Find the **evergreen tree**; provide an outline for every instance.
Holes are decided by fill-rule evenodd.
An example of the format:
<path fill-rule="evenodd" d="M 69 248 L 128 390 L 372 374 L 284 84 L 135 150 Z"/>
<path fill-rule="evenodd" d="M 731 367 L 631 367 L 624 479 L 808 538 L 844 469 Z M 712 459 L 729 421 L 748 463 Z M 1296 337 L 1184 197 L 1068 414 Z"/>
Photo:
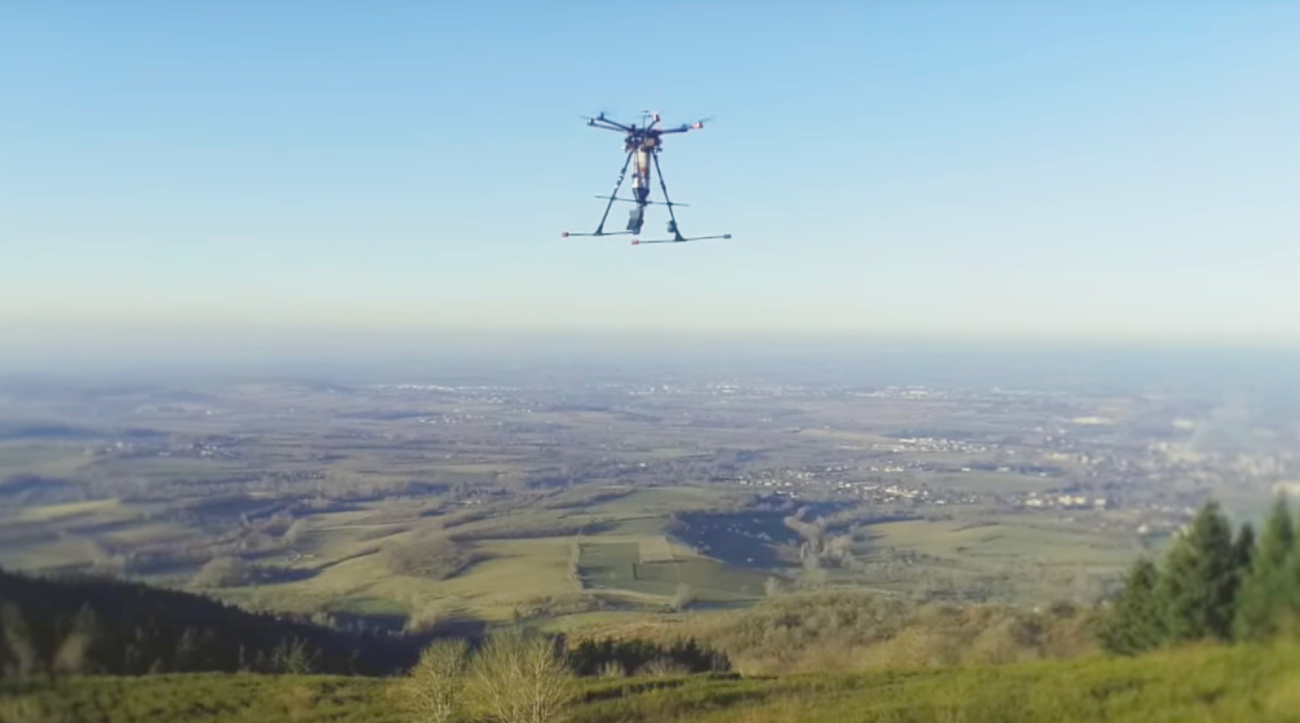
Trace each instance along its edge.
<path fill-rule="evenodd" d="M 1284 565 L 1278 580 L 1276 591 L 1277 609 L 1275 620 L 1276 633 L 1293 637 L 1300 637 L 1300 539 L 1297 539 L 1296 544 Z"/>
<path fill-rule="evenodd" d="M 1125 577 L 1123 588 L 1100 632 L 1102 646 L 1110 653 L 1122 655 L 1133 655 L 1158 647 L 1166 637 L 1165 618 L 1157 591 L 1159 577 L 1157 568 L 1149 559 L 1143 558 L 1136 562 Z"/>
<path fill-rule="evenodd" d="M 1231 639 L 1237 571 L 1235 567 L 1233 538 L 1230 526 L 1218 503 L 1212 501 L 1205 504 L 1170 549 L 1157 589 L 1163 603 L 1170 640 L 1178 642 L 1210 638 L 1222 640 Z"/>
<path fill-rule="evenodd" d="M 1242 582 L 1234 623 L 1234 633 L 1238 639 L 1256 641 L 1266 639 L 1276 634 L 1279 621 L 1288 606 L 1288 598 L 1297 593 L 1293 574 L 1289 575 L 1290 561 L 1295 557 L 1296 539 L 1294 523 L 1284 496 L 1278 496 L 1266 521 L 1257 548 Z"/>
<path fill-rule="evenodd" d="M 1239 591 L 1241 582 L 1245 577 L 1250 567 L 1257 544 L 1255 532 L 1253 526 L 1247 522 L 1242 525 L 1233 546 L 1233 566 L 1237 573 Z"/>

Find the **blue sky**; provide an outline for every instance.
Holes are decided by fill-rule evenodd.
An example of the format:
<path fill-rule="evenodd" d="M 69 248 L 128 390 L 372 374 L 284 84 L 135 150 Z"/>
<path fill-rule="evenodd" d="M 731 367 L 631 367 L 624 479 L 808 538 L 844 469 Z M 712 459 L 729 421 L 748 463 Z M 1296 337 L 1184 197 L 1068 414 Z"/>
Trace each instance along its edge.
<path fill-rule="evenodd" d="M 0 328 L 12 339 L 56 338 L 91 328 L 123 335 L 184 328 L 234 335 L 251 330 L 628 329 L 1092 338 L 1300 340 L 1300 4 L 1285 2 L 758 2 L 554 3 L 123 2 L 6 3 L 0 14 Z M 714 116 L 706 130 L 670 140 L 661 160 L 686 233 L 734 233 L 732 241 L 632 248 L 625 238 L 561 240 L 558 232 L 593 228 L 622 159 L 618 136 L 585 127 L 577 115 L 603 111 L 628 119 L 649 107 L 673 123 Z M 662 232 L 663 221 L 653 214 L 645 235 Z"/>

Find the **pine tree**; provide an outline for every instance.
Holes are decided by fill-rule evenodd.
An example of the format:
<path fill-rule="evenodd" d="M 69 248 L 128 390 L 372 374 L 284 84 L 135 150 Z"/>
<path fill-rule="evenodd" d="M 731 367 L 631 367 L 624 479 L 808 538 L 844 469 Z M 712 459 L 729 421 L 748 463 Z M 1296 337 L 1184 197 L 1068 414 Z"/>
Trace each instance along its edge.
<path fill-rule="evenodd" d="M 1165 617 L 1157 591 L 1159 576 L 1156 566 L 1149 559 L 1143 558 L 1136 562 L 1125 577 L 1122 590 L 1100 632 L 1102 646 L 1110 653 L 1122 655 L 1132 655 L 1158 647 L 1166 638 Z"/>
<path fill-rule="evenodd" d="M 1230 635 L 1240 602 L 1241 589 L 1248 574 L 1257 545 L 1256 535 L 1253 526 L 1247 521 L 1241 527 L 1233 543 L 1232 554 L 1233 575 L 1231 585 L 1232 610 L 1229 622 L 1229 631 Z"/>
<path fill-rule="evenodd" d="M 1165 617 L 1170 639 L 1177 642 L 1211 638 L 1226 640 L 1231 637 L 1237 575 L 1234 563 L 1233 537 L 1230 526 L 1218 503 L 1213 501 L 1205 504 L 1169 551 L 1157 589 L 1164 602 Z"/>
<path fill-rule="evenodd" d="M 1295 638 L 1300 636 L 1300 539 L 1298 538 L 1280 573 L 1276 591 L 1277 613 L 1275 620 L 1276 629 L 1279 634 Z"/>
<path fill-rule="evenodd" d="M 1256 536 L 1253 526 L 1248 522 L 1242 525 L 1233 544 L 1233 566 L 1237 573 L 1239 591 L 1241 583 L 1250 567 L 1257 545 Z"/>
<path fill-rule="evenodd" d="M 1297 557 L 1295 527 L 1285 496 L 1279 496 L 1266 520 L 1257 549 L 1242 582 L 1234 623 L 1234 633 L 1237 639 L 1259 641 L 1276 635 L 1279 620 L 1287 606 L 1287 596 L 1297 594 L 1294 584 L 1288 585 L 1288 573 L 1291 559 Z"/>

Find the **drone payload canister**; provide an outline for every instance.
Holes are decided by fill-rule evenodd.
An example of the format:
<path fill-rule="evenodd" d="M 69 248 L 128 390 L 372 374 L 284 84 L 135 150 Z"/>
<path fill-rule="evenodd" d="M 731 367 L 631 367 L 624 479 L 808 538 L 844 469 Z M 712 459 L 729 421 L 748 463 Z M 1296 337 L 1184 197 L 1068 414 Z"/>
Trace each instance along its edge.
<path fill-rule="evenodd" d="M 645 222 L 645 210 L 647 205 L 663 205 L 667 207 L 670 218 L 667 229 L 672 238 L 648 240 L 633 239 L 633 245 L 656 243 L 675 243 L 698 240 L 731 238 L 731 234 L 694 237 L 685 237 L 680 233 L 673 208 L 686 205 L 670 201 L 657 157 L 663 146 L 663 135 L 681 133 L 702 128 L 704 120 L 674 128 L 659 128 L 659 114 L 646 112 L 643 116 L 641 125 L 620 123 L 607 119 L 603 113 L 594 118 L 585 116 L 589 126 L 625 133 L 624 150 L 626 158 L 614 190 L 608 198 L 606 209 L 594 233 L 578 233 L 562 232 L 562 237 L 578 236 L 639 235 Z M 635 204 L 629 215 L 625 231 L 605 231 L 605 224 L 614 201 L 627 202 Z M 616 195 L 625 178 L 629 167 L 633 168 L 632 190 L 634 198 L 620 198 Z M 650 201 L 652 165 L 663 195 L 663 201 Z"/>

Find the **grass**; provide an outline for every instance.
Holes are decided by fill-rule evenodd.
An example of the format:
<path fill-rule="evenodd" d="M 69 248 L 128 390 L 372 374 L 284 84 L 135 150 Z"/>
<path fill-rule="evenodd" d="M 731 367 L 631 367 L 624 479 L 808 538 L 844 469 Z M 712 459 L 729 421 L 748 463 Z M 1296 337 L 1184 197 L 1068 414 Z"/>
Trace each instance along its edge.
<path fill-rule="evenodd" d="M 570 597 L 579 591 L 570 573 L 573 545 L 578 541 L 582 548 L 581 568 L 585 586 L 633 596 L 673 597 L 680 581 L 691 585 L 701 601 L 735 601 L 762 594 L 763 576 L 702 559 L 672 562 L 688 552 L 663 537 L 668 511 L 710 505 L 721 493 L 690 487 L 646 489 L 579 509 L 534 510 L 492 517 L 438 531 L 443 519 L 435 516 L 399 524 L 374 522 L 375 508 L 315 515 L 296 548 L 313 556 L 299 561 L 293 566 L 314 568 L 318 574 L 304 580 L 225 591 L 227 598 L 257 601 L 270 607 L 305 611 L 325 606 L 356 611 L 374 608 L 376 598 L 391 601 L 384 614 L 401 607 L 414 615 L 425 609 L 451 610 L 493 621 L 509 619 L 520 606 L 528 606 L 541 599 Z M 479 560 L 445 581 L 391 573 L 387 555 L 432 535 L 471 539 Z M 610 529 L 578 538 L 562 533 L 596 520 L 611 520 Z M 527 530 L 546 536 L 517 539 L 502 539 Z"/>
<path fill-rule="evenodd" d="M 579 562 L 583 584 L 589 588 L 624 591 L 636 594 L 666 597 L 675 596 L 681 583 L 690 586 L 697 600 L 707 602 L 730 602 L 755 598 L 762 595 L 766 577 L 760 573 L 728 566 L 715 560 L 695 557 L 665 558 L 654 543 L 668 544 L 660 537 L 637 542 L 582 542 Z"/>
<path fill-rule="evenodd" d="M 0 478 L 17 473 L 40 474 L 58 476 L 72 473 L 87 465 L 89 461 L 83 451 L 84 445 L 55 443 L 10 441 L 0 443 Z"/>
<path fill-rule="evenodd" d="M 627 589 L 635 580 L 635 568 L 640 560 L 640 544 L 622 542 L 618 543 L 581 543 L 579 563 L 582 581 L 585 587 Z"/>
<path fill-rule="evenodd" d="M 728 494 L 721 490 L 695 486 L 664 486 L 637 490 L 628 495 L 593 506 L 587 511 L 597 515 L 619 515 L 631 517 L 646 516 L 665 516 L 673 512 L 696 509 L 705 509 L 715 504 Z"/>
<path fill-rule="evenodd" d="M 1172 723 L 1179 721 L 1283 723 L 1296 720 L 1300 690 L 1294 683 L 1300 671 L 1300 646 L 1290 644 L 1273 647 L 1204 647 L 1165 652 L 1134 659 L 1115 659 L 1093 656 L 1072 660 L 995 666 L 981 665 L 935 670 L 891 670 L 862 674 L 813 674 L 763 678 L 690 677 L 583 681 L 572 723 L 794 723 L 829 721 L 864 723 Z M 389 681 L 361 678 L 200 674 L 126 678 L 85 678 L 65 680 L 55 688 L 1 688 L 0 719 L 17 723 L 91 720 L 112 723 L 147 720 L 158 723 L 229 720 L 269 723 L 305 720 L 369 723 L 404 721 L 389 697 Z"/>
<path fill-rule="evenodd" d="M 688 558 L 678 560 L 638 563 L 635 567 L 635 584 L 646 592 L 655 591 L 659 594 L 673 595 L 679 584 L 689 585 L 698 601 L 719 602 L 753 599 L 762 595 L 766 576 L 760 573 L 728 566 L 717 561 L 703 558 Z"/>
<path fill-rule="evenodd" d="M 923 521 L 906 521 L 882 523 L 870 526 L 871 533 L 878 536 L 874 544 L 913 550 L 945 558 L 1003 558 L 1012 559 L 1028 557 L 1062 563 L 1111 564 L 1121 566 L 1127 562 L 1132 551 L 1130 547 L 1094 534 L 1086 534 L 1067 529 L 1052 529 L 1044 524 L 1033 524 L 1023 521 L 993 518 L 981 520 Z"/>
<path fill-rule="evenodd" d="M 48 505 L 27 507 L 21 510 L 16 522 L 36 522 L 47 523 L 60 521 L 75 517 L 84 517 L 118 509 L 118 501 L 113 499 L 108 500 L 95 500 Z"/>
<path fill-rule="evenodd" d="M 806 675 L 767 680 L 698 681 L 587 704 L 576 719 L 589 723 L 645 721 L 707 723 L 792 723 L 806 721 L 853 721 L 857 723 L 1052 723 L 1106 721 L 1113 723 L 1172 723 L 1176 721 L 1256 721 L 1263 723 L 1294 721 L 1300 690 L 1292 684 L 1300 668 L 1300 649 L 1292 647 L 1267 651 L 1252 648 L 1183 650 L 1129 661 L 1092 658 L 1061 662 L 972 667 L 937 671 L 891 671 L 862 675 Z"/>
<path fill-rule="evenodd" d="M 167 675 L 132 678 L 107 677 L 71 679 L 54 689 L 23 695 L 12 689 L 0 702 L 0 721 L 7 723 L 71 723 L 80 721 L 174 723 L 197 721 L 236 720 L 252 723 L 274 723 L 304 720 L 327 720 L 339 723 L 395 723 L 399 720 L 384 703 L 386 682 L 378 679 L 307 676 L 281 676 L 201 674 L 197 675 Z"/>

